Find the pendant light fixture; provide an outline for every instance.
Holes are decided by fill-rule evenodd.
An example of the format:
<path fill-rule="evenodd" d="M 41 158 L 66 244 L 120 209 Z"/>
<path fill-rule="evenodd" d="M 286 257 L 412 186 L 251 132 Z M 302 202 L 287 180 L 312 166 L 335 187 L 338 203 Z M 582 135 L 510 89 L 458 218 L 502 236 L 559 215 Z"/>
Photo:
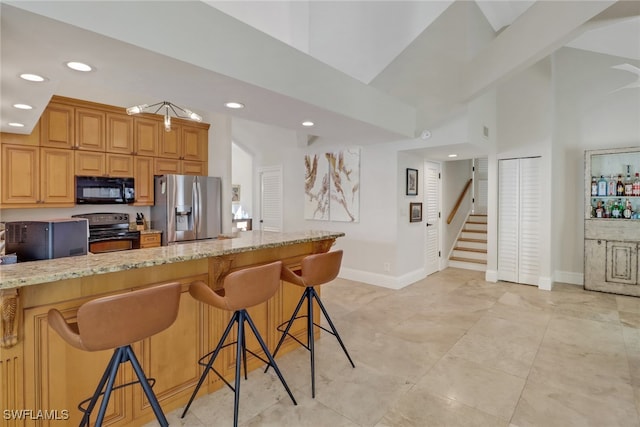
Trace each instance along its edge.
<path fill-rule="evenodd" d="M 198 122 L 202 122 L 202 117 L 199 115 L 187 109 L 178 106 L 168 101 L 163 101 L 151 105 L 145 104 L 138 105 L 127 108 L 126 111 L 128 115 L 135 115 L 147 111 L 156 114 L 163 110 L 164 114 L 164 128 L 167 132 L 171 131 L 171 117 L 172 115 L 179 118 L 189 119 Z"/>

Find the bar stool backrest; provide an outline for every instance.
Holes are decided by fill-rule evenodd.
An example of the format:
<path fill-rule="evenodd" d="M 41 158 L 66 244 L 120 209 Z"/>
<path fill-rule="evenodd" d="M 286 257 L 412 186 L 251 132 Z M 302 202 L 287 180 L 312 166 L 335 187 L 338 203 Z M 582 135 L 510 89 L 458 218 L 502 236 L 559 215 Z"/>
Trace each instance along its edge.
<path fill-rule="evenodd" d="M 202 282 L 192 283 L 189 289 L 190 294 L 196 299 L 218 308 L 230 311 L 240 310 L 263 303 L 272 297 L 277 291 L 280 281 L 282 262 L 278 261 L 269 264 L 241 269 L 230 273 L 224 278 L 222 290 L 214 291 Z"/>
<path fill-rule="evenodd" d="M 343 250 L 334 251 L 306 256 L 301 262 L 301 270 L 300 279 L 302 283 L 297 283 L 304 286 L 317 286 L 331 281 L 336 278 L 339 273 L 343 254 Z"/>
<path fill-rule="evenodd" d="M 60 314 L 49 313 L 49 323 L 70 345 L 88 351 L 97 351 L 121 347 L 144 339 L 162 331 L 172 325 L 178 314 L 181 284 L 177 283 L 169 283 L 96 299 L 83 304 L 79 309 L 77 315 L 77 326 L 66 323 Z"/>

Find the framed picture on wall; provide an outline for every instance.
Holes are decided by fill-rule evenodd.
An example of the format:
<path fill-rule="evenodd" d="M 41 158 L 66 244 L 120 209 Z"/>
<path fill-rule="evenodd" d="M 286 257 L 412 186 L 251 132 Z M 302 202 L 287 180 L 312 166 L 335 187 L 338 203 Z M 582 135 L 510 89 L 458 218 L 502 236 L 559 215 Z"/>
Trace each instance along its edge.
<path fill-rule="evenodd" d="M 239 203 L 240 201 L 240 185 L 232 185 L 232 202 L 235 203 Z"/>
<path fill-rule="evenodd" d="M 418 170 L 416 169 L 406 168 L 406 195 L 409 195 L 413 196 L 418 195 Z"/>
<path fill-rule="evenodd" d="M 410 203 L 410 222 L 421 222 L 422 220 L 422 203 L 412 203 L 414 202 Z"/>

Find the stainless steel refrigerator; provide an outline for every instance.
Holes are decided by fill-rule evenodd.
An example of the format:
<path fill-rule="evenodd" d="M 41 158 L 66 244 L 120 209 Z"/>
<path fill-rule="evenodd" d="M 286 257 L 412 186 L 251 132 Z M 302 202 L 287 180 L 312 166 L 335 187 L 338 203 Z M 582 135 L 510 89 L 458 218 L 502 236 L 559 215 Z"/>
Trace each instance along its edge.
<path fill-rule="evenodd" d="M 221 233 L 221 179 L 216 177 L 166 174 L 155 177 L 155 203 L 150 210 L 151 227 L 162 231 L 162 245 L 195 240 L 216 238 Z"/>

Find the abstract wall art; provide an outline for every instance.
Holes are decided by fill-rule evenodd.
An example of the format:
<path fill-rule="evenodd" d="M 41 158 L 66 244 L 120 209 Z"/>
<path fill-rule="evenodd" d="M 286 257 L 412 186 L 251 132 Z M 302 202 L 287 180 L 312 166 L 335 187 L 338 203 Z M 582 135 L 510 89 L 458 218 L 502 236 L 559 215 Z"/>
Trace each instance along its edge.
<path fill-rule="evenodd" d="M 318 155 L 305 155 L 305 219 L 326 220 L 348 222 L 359 222 L 360 156 L 360 148 L 355 148 L 326 153 L 322 156 Z"/>

